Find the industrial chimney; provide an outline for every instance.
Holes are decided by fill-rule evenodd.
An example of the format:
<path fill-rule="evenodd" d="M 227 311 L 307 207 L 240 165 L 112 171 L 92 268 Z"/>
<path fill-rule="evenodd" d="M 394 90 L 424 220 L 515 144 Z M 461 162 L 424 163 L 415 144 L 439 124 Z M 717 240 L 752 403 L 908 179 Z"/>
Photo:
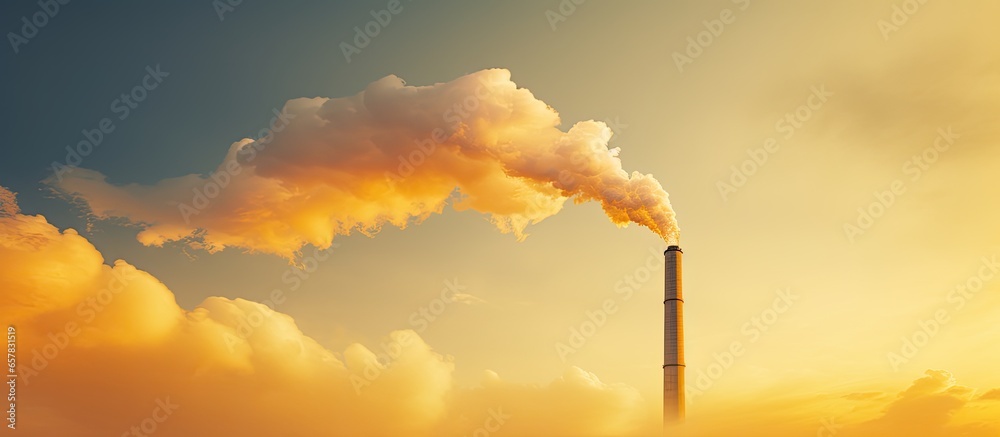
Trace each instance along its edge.
<path fill-rule="evenodd" d="M 663 379 L 664 387 L 663 412 L 664 427 L 681 423 L 685 416 L 685 370 L 683 332 L 682 253 L 680 246 L 672 245 L 664 252 L 665 262 L 665 289 L 664 312 L 665 310 Z"/>

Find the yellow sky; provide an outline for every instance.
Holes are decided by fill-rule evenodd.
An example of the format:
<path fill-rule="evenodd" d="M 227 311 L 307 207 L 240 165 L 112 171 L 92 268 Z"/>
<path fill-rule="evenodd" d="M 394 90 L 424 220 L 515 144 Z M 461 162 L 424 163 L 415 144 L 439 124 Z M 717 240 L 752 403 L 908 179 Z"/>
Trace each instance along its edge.
<path fill-rule="evenodd" d="M 995 2 L 925 2 L 892 31 L 893 7 L 907 2 L 780 3 L 735 1 L 683 7 L 685 19 L 660 27 L 656 18 L 672 13 L 666 5 L 650 5 L 643 14 L 611 14 L 611 4 L 584 3 L 555 33 L 574 37 L 560 54 L 530 54 L 524 63 L 567 62 L 589 72 L 576 78 L 554 69 L 511 69 L 511 80 L 559 112 L 562 132 L 589 118 L 609 123 L 624 170 L 652 174 L 663 184 L 678 215 L 684 258 L 689 435 L 994 436 L 1000 432 L 997 363 L 1000 235 L 998 224 L 1000 82 Z M 599 204 L 566 202 L 558 213 L 526 227 L 522 242 L 484 215 L 508 205 L 484 194 L 484 204 L 459 212 L 448 209 L 404 230 L 387 225 L 376 237 L 338 236 L 328 254 L 304 245 L 302 256 L 316 259 L 316 271 L 296 272 L 280 256 L 291 240 L 325 246 L 334 233 L 310 220 L 328 210 L 299 203 L 265 218 L 228 215 L 208 224 L 227 230 L 227 250 L 213 254 L 171 243 L 142 250 L 167 252 L 161 265 L 142 265 L 128 292 L 116 296 L 31 383 L 22 384 L 22 424 L 40 436 L 79 428 L 113 434 L 141 421 L 168 395 L 181 406 L 156 435 L 188 435 L 191 428 L 234 435 L 318 435 L 333 421 L 347 435 L 471 435 L 501 409 L 511 416 L 490 435 L 654 435 L 659 429 L 662 346 L 662 252 L 667 244 L 645 227 L 613 227 Z M 58 229 L 28 211 L 0 219 L 0 319 L 19 326 L 22 366 L 68 323 L 87 317 L 78 307 L 131 267 L 101 254 L 84 230 Z M 675 57 L 726 8 L 736 18 L 680 72 Z M 117 208 L 134 221 L 155 222 L 170 214 L 96 189 L 89 198 Z M 572 26 L 603 15 L 619 20 L 620 41 L 574 31 Z M 365 360 L 394 349 L 390 335 L 410 340 L 387 369 L 373 370 Z M 594 316 L 604 322 L 569 354 L 558 348 Z M 256 237 L 260 222 L 294 222 L 300 234 Z M 243 339 L 240 323 L 269 303 L 278 311 Z M 164 226 L 158 235 L 186 235 L 181 227 Z M 298 181 L 329 176 L 301 171 Z M 615 311 L 601 318 L 610 298 Z"/>

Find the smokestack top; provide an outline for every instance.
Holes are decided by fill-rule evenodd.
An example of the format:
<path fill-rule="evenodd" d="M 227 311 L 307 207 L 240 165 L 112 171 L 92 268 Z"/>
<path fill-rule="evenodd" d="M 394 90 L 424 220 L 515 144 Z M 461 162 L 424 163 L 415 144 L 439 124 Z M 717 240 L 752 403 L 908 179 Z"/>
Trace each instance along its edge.
<path fill-rule="evenodd" d="M 665 256 L 667 252 L 675 251 L 683 253 L 682 249 L 679 246 L 675 245 L 670 245 L 672 246 L 668 246 L 667 250 L 664 252 Z"/>

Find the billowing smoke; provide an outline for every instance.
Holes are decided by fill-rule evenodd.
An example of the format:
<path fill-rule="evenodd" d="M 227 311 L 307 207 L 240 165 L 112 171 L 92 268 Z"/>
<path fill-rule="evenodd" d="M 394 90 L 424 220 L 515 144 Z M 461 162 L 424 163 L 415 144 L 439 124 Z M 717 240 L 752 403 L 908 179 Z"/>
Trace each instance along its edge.
<path fill-rule="evenodd" d="M 607 148 L 612 132 L 603 122 L 581 121 L 564 133 L 556 111 L 511 81 L 509 71 L 496 69 L 477 72 L 446 83 L 420 87 L 408 86 L 398 77 L 388 76 L 369 85 L 362 93 L 346 98 L 304 98 L 289 101 L 257 138 L 232 143 L 223 162 L 209 176 L 189 175 L 165 180 L 151 186 L 109 184 L 101 173 L 82 169 L 62 169 L 45 182 L 64 194 L 84 201 L 97 218 L 122 217 L 143 227 L 138 240 L 152 246 L 175 240 L 211 251 L 234 246 L 292 257 L 305 244 L 327 247 L 335 236 L 358 231 L 372 236 L 386 223 L 402 228 L 422 221 L 451 203 L 453 209 L 483 212 L 500 231 L 524 239 L 526 227 L 557 213 L 568 198 L 577 203 L 597 201 L 615 225 L 634 223 L 647 227 L 670 243 L 678 238 L 678 230 L 666 191 L 653 176 L 623 170 L 618 148 Z"/>

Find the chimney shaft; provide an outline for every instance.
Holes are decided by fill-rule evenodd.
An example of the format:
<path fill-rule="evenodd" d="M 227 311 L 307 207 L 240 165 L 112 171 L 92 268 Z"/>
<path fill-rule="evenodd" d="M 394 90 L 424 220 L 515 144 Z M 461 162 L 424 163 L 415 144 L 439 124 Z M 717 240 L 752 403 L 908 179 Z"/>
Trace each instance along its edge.
<path fill-rule="evenodd" d="M 682 255 L 682 251 L 679 246 L 669 246 L 664 253 L 665 260 L 664 343 L 664 363 L 663 367 L 664 379 L 663 419 L 665 426 L 677 424 L 683 421 L 685 416 L 685 369 L 683 331 Z"/>

